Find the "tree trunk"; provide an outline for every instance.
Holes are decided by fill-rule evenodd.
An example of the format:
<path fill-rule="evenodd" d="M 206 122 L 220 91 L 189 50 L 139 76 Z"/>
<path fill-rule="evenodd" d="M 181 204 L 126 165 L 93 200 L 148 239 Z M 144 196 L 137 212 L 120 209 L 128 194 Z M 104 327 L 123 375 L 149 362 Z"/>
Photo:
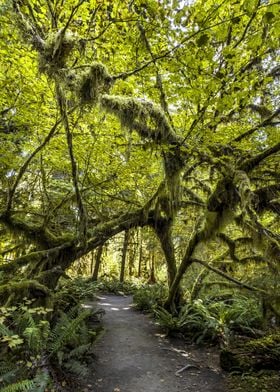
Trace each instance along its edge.
<path fill-rule="evenodd" d="M 155 255 L 154 251 L 151 252 L 150 267 L 150 277 L 149 282 L 150 284 L 154 284 L 156 283 L 155 270 Z"/>
<path fill-rule="evenodd" d="M 166 219 L 162 219 L 157 221 L 154 229 L 158 237 L 161 244 L 162 249 L 164 253 L 167 265 L 168 284 L 170 288 L 176 276 L 177 271 L 175 253 L 171 235 L 172 229 L 172 223 Z"/>
<path fill-rule="evenodd" d="M 138 267 L 138 272 L 137 277 L 139 278 L 141 277 L 142 269 L 143 250 L 142 237 L 141 232 L 141 228 L 139 231 L 139 250 Z"/>
<path fill-rule="evenodd" d="M 98 277 L 99 270 L 101 263 L 102 259 L 103 245 L 102 245 L 97 248 L 97 252 L 95 257 L 95 261 L 94 270 L 92 275 L 92 279 L 93 281 L 97 281 Z"/>
<path fill-rule="evenodd" d="M 125 266 L 127 251 L 129 240 L 129 230 L 126 230 L 124 236 L 123 246 L 122 251 L 121 268 L 120 277 L 120 282 L 124 282 Z"/>
<path fill-rule="evenodd" d="M 137 243 L 135 243 L 136 232 L 134 230 L 133 233 L 133 243 L 130 243 L 129 252 L 128 251 L 129 255 L 129 277 L 132 277 L 135 273 L 135 267 L 134 265 L 135 257 L 137 249 Z"/>

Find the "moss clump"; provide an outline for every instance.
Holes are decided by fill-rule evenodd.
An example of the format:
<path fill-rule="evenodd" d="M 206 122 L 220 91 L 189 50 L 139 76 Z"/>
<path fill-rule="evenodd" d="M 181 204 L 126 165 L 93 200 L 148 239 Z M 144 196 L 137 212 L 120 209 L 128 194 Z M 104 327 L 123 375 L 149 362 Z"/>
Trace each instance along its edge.
<path fill-rule="evenodd" d="M 264 371 L 257 373 L 252 373 L 244 375 L 230 375 L 228 379 L 228 386 L 229 392 L 278 392 L 280 389 L 280 376 L 278 372 L 274 371 Z"/>
<path fill-rule="evenodd" d="M 113 96 L 103 95 L 101 101 L 102 107 L 109 112 L 115 114 L 120 120 L 122 125 L 130 130 L 136 130 L 143 138 L 150 138 L 156 141 L 165 141 L 176 143 L 178 142 L 176 135 L 173 132 L 164 114 L 160 108 L 152 103 L 147 101 L 143 101 L 131 98 L 125 98 L 117 96 Z"/>
<path fill-rule="evenodd" d="M 96 103 L 100 94 L 104 93 L 108 93 L 110 88 L 112 84 L 112 79 L 107 69 L 103 64 L 99 63 L 94 63 L 87 72 L 83 72 L 77 82 L 77 93 L 80 99 L 81 103 L 87 104 L 88 103 L 92 104 Z"/>
<path fill-rule="evenodd" d="M 71 52 L 75 46 L 75 36 L 69 31 L 60 30 L 57 34 L 51 33 L 46 40 L 44 45 L 44 49 L 40 51 L 39 58 L 39 71 L 44 72 L 51 76 L 53 75 L 66 66 L 66 61 Z"/>
<path fill-rule="evenodd" d="M 236 370 L 242 371 L 253 370 L 267 369 L 280 370 L 280 332 L 278 332 L 258 339 L 250 340 L 242 345 L 238 345 L 235 347 L 230 347 L 223 350 L 220 356 L 221 367 L 225 370 L 231 371 Z"/>

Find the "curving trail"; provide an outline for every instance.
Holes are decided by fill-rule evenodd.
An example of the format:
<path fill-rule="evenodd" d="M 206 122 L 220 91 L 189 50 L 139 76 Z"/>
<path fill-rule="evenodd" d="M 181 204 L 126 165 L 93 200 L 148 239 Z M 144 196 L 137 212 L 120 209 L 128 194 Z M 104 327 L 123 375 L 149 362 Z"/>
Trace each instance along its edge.
<path fill-rule="evenodd" d="M 216 363 L 216 358 L 214 352 L 204 349 L 196 349 L 189 346 L 185 346 L 180 342 L 171 343 L 165 339 L 158 329 L 148 317 L 133 309 L 131 303 L 131 297 L 126 297 L 111 295 L 101 295 L 97 305 L 105 310 L 104 322 L 105 332 L 101 339 L 97 342 L 95 350 L 96 357 L 92 366 L 92 377 L 87 383 L 88 387 L 84 390 L 95 392 L 189 392 L 227 392 L 224 378 Z M 186 365 L 186 369 L 176 374 L 180 370 Z"/>

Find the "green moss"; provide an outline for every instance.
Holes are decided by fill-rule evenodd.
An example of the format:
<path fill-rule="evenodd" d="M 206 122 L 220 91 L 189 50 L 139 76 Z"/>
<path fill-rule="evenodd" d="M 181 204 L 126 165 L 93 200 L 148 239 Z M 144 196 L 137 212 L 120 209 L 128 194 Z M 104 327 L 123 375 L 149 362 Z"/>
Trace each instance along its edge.
<path fill-rule="evenodd" d="M 99 63 L 94 63 L 88 71 L 82 72 L 80 76 L 77 79 L 77 83 L 76 87 L 77 93 L 79 98 L 82 103 L 89 103 L 93 104 L 96 103 L 100 95 L 108 92 L 112 84 L 112 79 L 107 69 L 103 64 Z"/>
<path fill-rule="evenodd" d="M 275 332 L 275 333 L 256 339 L 241 343 L 233 347 L 224 348 L 220 355 L 220 359 L 221 367 L 226 370 L 231 371 L 235 370 L 242 371 L 266 369 L 280 370 L 280 332 Z"/>
<path fill-rule="evenodd" d="M 40 72 L 44 72 L 51 76 L 56 73 L 60 70 L 65 67 L 67 58 L 73 49 L 75 45 L 76 40 L 74 35 L 69 31 L 63 32 L 65 31 L 61 30 L 56 33 L 51 33 L 48 37 L 45 42 L 44 50 L 40 52 L 39 57 L 39 68 Z"/>
<path fill-rule="evenodd" d="M 245 344 L 245 348 L 251 350 L 253 354 L 254 353 L 264 353 L 262 354 L 271 353 L 273 349 L 275 352 L 280 362 L 280 332 L 277 333 L 268 335 L 264 337 L 258 339 L 252 340 Z"/>
<path fill-rule="evenodd" d="M 142 101 L 132 98 L 125 98 L 118 96 L 103 95 L 101 99 L 101 104 L 104 109 L 111 113 L 115 114 L 120 120 L 122 125 L 130 130 L 136 130 L 143 138 L 151 138 L 157 141 L 166 141 L 173 142 L 177 141 L 176 135 L 173 132 L 161 108 L 148 101 Z"/>
<path fill-rule="evenodd" d="M 240 375 L 233 374 L 229 376 L 228 381 L 228 388 L 229 392 L 278 392 L 280 389 L 280 376 L 278 372 L 274 371 L 265 371 L 267 372 L 252 373 L 248 374 Z"/>

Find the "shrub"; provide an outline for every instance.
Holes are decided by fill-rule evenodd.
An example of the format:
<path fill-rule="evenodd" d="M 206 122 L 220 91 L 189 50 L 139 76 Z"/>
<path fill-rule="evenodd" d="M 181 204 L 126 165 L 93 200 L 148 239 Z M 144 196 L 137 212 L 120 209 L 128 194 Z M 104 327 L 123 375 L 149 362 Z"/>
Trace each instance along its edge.
<path fill-rule="evenodd" d="M 163 308 L 159 308 L 155 309 L 155 314 L 158 322 L 162 327 L 166 329 L 168 334 L 180 333 L 187 339 L 198 343 L 207 341 L 214 342 L 219 342 L 222 344 L 228 344 L 233 335 L 238 332 L 239 333 L 250 335 L 258 334 L 260 332 L 255 328 L 260 328 L 262 323 L 262 315 L 260 306 L 256 300 L 241 296 L 232 298 L 231 301 L 223 301 L 206 303 L 199 299 L 191 302 L 182 307 L 178 315 L 173 316 Z"/>
<path fill-rule="evenodd" d="M 156 284 L 152 285 L 146 285 L 139 288 L 135 293 L 133 297 L 133 301 L 135 305 L 136 309 L 144 311 L 153 311 L 156 307 L 161 306 L 162 306 L 167 296 L 167 289 L 166 287 L 161 285 L 162 284 Z"/>
<path fill-rule="evenodd" d="M 102 279 L 97 282 L 96 287 L 101 291 L 106 293 L 110 293 L 118 295 L 130 295 L 132 294 L 136 291 L 137 287 L 134 283 L 128 282 L 120 282 L 119 280 L 115 279 Z"/>
<path fill-rule="evenodd" d="M 1 392 L 23 391 L 36 392 L 44 392 L 47 388 L 59 383 L 65 384 L 65 376 L 73 381 L 75 376 L 85 376 L 87 372 L 87 363 L 92 360 L 93 345 L 100 330 L 100 325 L 94 327 L 91 321 L 95 314 L 99 314 L 99 309 L 83 309 L 78 301 L 93 292 L 86 290 L 80 283 L 76 282 L 72 293 L 70 285 L 63 287 L 57 296 L 58 301 L 54 310 L 41 307 L 34 307 L 33 301 L 25 299 L 22 303 L 12 307 L 0 307 L 0 388 Z M 69 310 L 65 312 L 61 309 L 70 297 L 74 300 L 75 306 L 68 306 Z"/>

